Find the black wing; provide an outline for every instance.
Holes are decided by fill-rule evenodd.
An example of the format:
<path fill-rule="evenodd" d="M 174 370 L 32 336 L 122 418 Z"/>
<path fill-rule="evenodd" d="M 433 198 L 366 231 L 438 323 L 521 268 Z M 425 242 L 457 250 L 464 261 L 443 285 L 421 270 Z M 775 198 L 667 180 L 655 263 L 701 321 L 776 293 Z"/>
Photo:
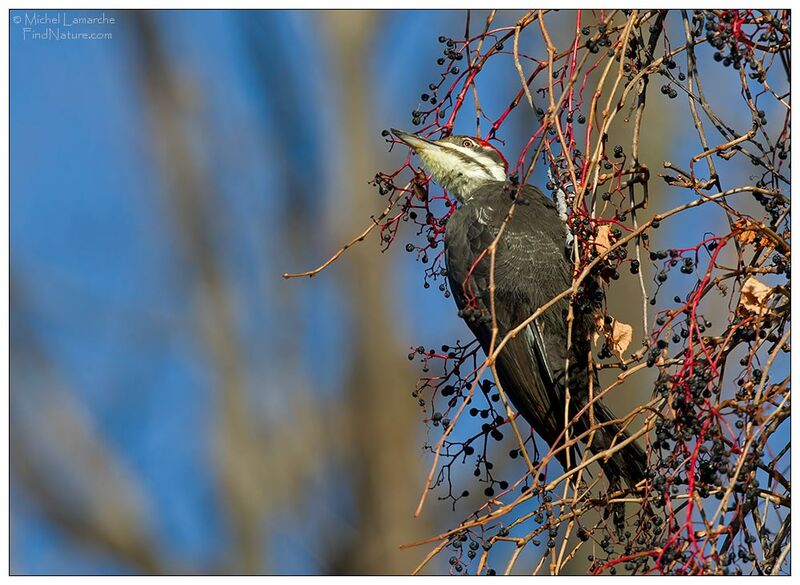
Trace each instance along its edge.
<path fill-rule="evenodd" d="M 495 255 L 495 309 L 500 339 L 571 284 L 570 273 L 564 250 L 565 230 L 553 203 L 532 186 L 524 186 L 522 195 L 528 204 L 516 206 L 512 217 L 506 224 Z M 498 375 L 504 390 L 521 414 L 548 443 L 552 444 L 563 429 L 564 413 L 564 371 L 566 344 L 566 302 L 561 300 L 507 344 L 497 360 Z M 448 221 L 446 240 L 446 254 L 449 283 L 458 307 L 467 318 L 467 322 L 487 353 L 491 342 L 490 256 L 486 251 L 497 237 L 511 206 L 511 196 L 502 190 L 502 184 L 490 184 L 480 189 Z"/>
<path fill-rule="evenodd" d="M 498 343 L 506 334 L 571 285 L 571 268 L 565 252 L 566 231 L 553 202 L 531 185 L 524 186 L 521 194 L 526 203 L 515 205 L 513 216 L 506 222 L 511 203 L 510 194 L 503 190 L 501 182 L 481 187 L 448 221 L 446 236 L 446 258 L 449 283 L 455 300 L 467 323 L 488 354 L 491 342 L 490 254 L 486 251 L 496 239 L 504 223 L 503 234 L 497 244 L 495 259 L 495 315 L 499 331 Z M 568 375 L 565 371 L 567 360 L 567 300 L 563 299 L 552 306 L 505 346 L 497 361 L 498 380 L 514 405 L 537 433 L 552 447 L 564 429 L 566 384 L 569 378 L 570 419 L 587 404 L 589 371 L 587 358 L 590 348 L 588 340 L 592 325 L 591 316 L 578 317 L 574 320 Z M 645 455 L 634 442 L 603 464 L 613 481 L 622 476 L 633 486 L 643 476 Z M 618 443 L 628 435 L 616 425 L 609 425 L 594 435 L 592 450 L 598 453 L 608 448 L 616 436 Z M 604 423 L 616 418 L 602 403 L 597 402 L 594 411 L 596 421 Z M 585 414 L 572 429 L 573 436 L 588 429 L 588 418 Z M 566 454 L 562 450 L 558 459 L 566 468 Z"/>

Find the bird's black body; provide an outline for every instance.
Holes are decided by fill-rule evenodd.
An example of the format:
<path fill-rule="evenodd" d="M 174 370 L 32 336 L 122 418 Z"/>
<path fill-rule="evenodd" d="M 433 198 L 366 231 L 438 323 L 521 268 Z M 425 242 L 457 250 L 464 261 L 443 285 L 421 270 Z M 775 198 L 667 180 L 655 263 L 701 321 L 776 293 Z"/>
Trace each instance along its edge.
<path fill-rule="evenodd" d="M 496 366 L 500 384 L 514 405 L 537 433 L 550 445 L 563 444 L 567 377 L 569 381 L 570 400 L 569 419 L 573 418 L 588 402 L 588 360 L 590 334 L 593 326 L 591 316 L 578 316 L 573 323 L 572 347 L 569 354 L 569 376 L 565 372 L 567 353 L 567 323 L 568 299 L 563 299 L 555 304 L 533 323 L 508 342 L 499 355 Z M 513 215 L 506 225 L 496 248 L 494 276 L 495 313 L 499 332 L 497 343 L 511 330 L 527 319 L 539 308 L 571 285 L 571 268 L 565 252 L 565 226 L 559 217 L 554 203 L 532 185 L 523 185 L 520 190 Z M 508 214 L 517 187 L 492 180 L 475 189 L 448 221 L 446 231 L 446 259 L 449 284 L 458 308 L 485 351 L 489 350 L 492 333 L 490 287 L 490 254 L 486 251 L 496 238 Z M 602 464 L 612 482 L 621 479 L 634 486 L 643 477 L 645 455 L 634 442 Z M 605 451 L 616 437 L 617 444 L 628 436 L 615 425 L 610 425 L 595 433 L 590 447 L 593 452 Z M 594 419 L 601 424 L 616 418 L 599 400 L 594 403 Z M 585 414 L 569 428 L 572 438 L 588 429 L 589 416 Z M 566 467 L 566 453 L 562 449 L 558 460 Z M 574 450 L 571 456 L 572 465 L 576 462 Z"/>
<path fill-rule="evenodd" d="M 394 129 L 391 134 L 413 149 L 436 182 L 457 198 L 461 205 L 448 220 L 445 239 L 447 271 L 451 290 L 462 315 L 486 352 L 490 349 L 492 334 L 491 256 L 488 249 L 503 229 L 496 248 L 494 272 L 494 305 L 500 340 L 571 284 L 571 267 L 565 252 L 566 231 L 553 203 L 532 185 L 514 186 L 506 182 L 508 164 L 500 152 L 486 140 L 468 136 L 449 135 L 436 140 Z M 591 315 L 578 315 L 573 322 L 571 346 L 568 355 L 567 298 L 553 305 L 505 345 L 496 361 L 497 380 L 521 414 L 551 447 L 561 448 L 566 420 L 577 419 L 570 426 L 570 437 L 581 435 L 591 427 L 589 411 L 577 417 L 588 403 L 590 374 L 588 360 L 593 322 Z M 632 442 L 601 463 L 613 485 L 622 480 L 634 487 L 644 475 L 645 457 L 640 448 Z M 628 438 L 617 424 L 610 424 L 616 418 L 599 400 L 592 407 L 596 431 L 588 445 L 593 452 L 599 453 Z M 559 449 L 558 459 L 566 469 L 575 463 L 577 452 L 573 448 L 568 461 L 566 450 Z M 506 223 L 513 196 L 517 202 L 512 218 Z M 567 387 L 570 395 L 569 412 L 565 412 Z"/>

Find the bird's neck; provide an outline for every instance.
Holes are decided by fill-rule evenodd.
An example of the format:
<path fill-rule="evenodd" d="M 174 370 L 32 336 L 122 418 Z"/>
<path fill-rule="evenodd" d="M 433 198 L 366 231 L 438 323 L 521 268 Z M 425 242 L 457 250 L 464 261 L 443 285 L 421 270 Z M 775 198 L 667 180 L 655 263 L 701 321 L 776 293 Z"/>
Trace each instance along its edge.
<path fill-rule="evenodd" d="M 462 175 L 451 178 L 439 183 L 443 188 L 454 196 L 461 203 L 467 203 L 474 199 L 476 192 L 482 187 L 490 183 L 497 181 L 483 177 L 479 177 L 466 175 Z"/>
<path fill-rule="evenodd" d="M 430 158 L 427 162 L 433 180 L 449 193 L 456 197 L 462 203 L 470 200 L 475 192 L 487 183 L 505 180 L 505 171 L 500 167 L 489 167 L 477 165 L 457 166 L 447 165 L 434 158 Z"/>

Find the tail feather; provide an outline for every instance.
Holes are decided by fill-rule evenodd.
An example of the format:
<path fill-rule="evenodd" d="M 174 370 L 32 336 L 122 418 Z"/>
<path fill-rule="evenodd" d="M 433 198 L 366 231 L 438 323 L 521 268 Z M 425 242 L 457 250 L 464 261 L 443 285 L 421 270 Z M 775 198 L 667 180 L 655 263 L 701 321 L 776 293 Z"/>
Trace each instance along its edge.
<path fill-rule="evenodd" d="M 625 481 L 631 488 L 635 488 L 638 483 L 645 478 L 646 463 L 646 454 L 634 440 L 612 455 L 607 459 L 600 462 L 612 483 L 617 483 L 621 480 Z M 594 435 L 590 448 L 593 453 L 597 454 L 605 452 L 613 446 L 629 439 L 630 435 L 616 423 L 606 425 L 617 418 L 602 402 L 598 401 L 593 404 L 595 418 L 597 426 L 602 425 Z"/>

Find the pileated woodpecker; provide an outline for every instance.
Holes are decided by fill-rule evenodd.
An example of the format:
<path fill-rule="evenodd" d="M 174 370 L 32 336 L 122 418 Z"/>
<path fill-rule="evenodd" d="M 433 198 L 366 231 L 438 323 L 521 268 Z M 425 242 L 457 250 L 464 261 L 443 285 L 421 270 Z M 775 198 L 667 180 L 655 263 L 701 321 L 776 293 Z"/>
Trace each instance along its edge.
<path fill-rule="evenodd" d="M 495 253 L 494 282 L 495 317 L 499 332 L 497 342 L 553 298 L 571 286 L 571 268 L 566 251 L 566 229 L 553 201 L 532 185 L 513 185 L 507 181 L 507 162 L 500 152 L 486 141 L 467 136 L 450 136 L 436 141 L 393 129 L 393 135 L 413 149 L 436 182 L 458 200 L 460 205 L 446 224 L 445 253 L 448 281 L 460 313 L 488 355 L 492 334 L 490 279 L 491 259 L 487 250 L 503 228 Z M 589 372 L 588 357 L 594 321 L 590 314 L 579 315 L 574 319 L 571 349 L 567 350 L 567 322 L 568 300 L 563 298 L 507 343 L 497 358 L 496 369 L 501 386 L 525 420 L 552 447 L 562 447 L 565 425 L 566 383 L 570 391 L 569 420 L 586 406 L 589 398 L 589 376 L 593 375 L 597 389 L 596 374 Z M 620 478 L 633 487 L 644 477 L 645 455 L 634 441 L 601 463 L 612 485 L 618 485 Z M 593 408 L 596 431 L 589 446 L 593 453 L 600 453 L 628 438 L 628 434 L 615 423 L 616 417 L 601 401 L 595 401 Z M 572 438 L 590 429 L 588 409 L 569 429 Z M 564 468 L 568 469 L 566 450 L 561 448 L 558 458 Z M 575 466 L 577 452 L 572 449 L 569 462 Z M 516 199 L 513 216 L 507 221 L 510 208 Z"/>

